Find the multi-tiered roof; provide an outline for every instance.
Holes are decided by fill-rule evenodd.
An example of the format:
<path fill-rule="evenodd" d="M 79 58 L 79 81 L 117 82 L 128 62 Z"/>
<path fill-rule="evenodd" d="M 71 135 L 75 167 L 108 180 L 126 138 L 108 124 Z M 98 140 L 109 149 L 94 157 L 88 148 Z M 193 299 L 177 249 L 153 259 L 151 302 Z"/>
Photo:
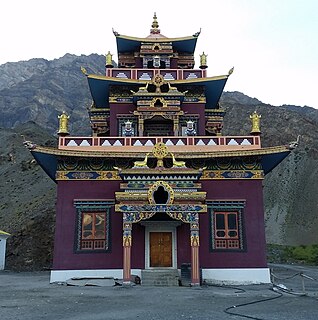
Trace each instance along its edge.
<path fill-rule="evenodd" d="M 191 36 L 180 38 L 169 38 L 161 34 L 155 14 L 149 35 L 144 38 L 125 36 L 114 31 L 117 43 L 118 67 L 115 67 L 110 52 L 106 57 L 106 75 L 88 74 L 83 67 L 82 72 L 86 75 L 92 98 L 92 103 L 89 113 L 93 133 L 91 137 L 76 137 L 68 135 L 67 122 L 67 114 L 60 117 L 60 136 L 57 148 L 40 147 L 27 143 L 37 161 L 52 179 L 59 179 L 58 160 L 64 157 L 80 157 L 114 159 L 115 167 L 119 167 L 115 159 L 125 158 L 132 165 L 135 160 L 142 159 L 159 143 L 164 143 L 174 155 L 192 167 L 190 159 L 201 159 L 203 164 L 207 159 L 258 156 L 264 173 L 268 173 L 290 153 L 290 146 L 280 146 L 268 148 L 261 148 L 260 132 L 252 131 L 252 135 L 240 136 L 222 136 L 221 131 L 224 112 L 220 107 L 219 100 L 232 69 L 227 74 L 211 77 L 207 76 L 206 54 L 202 53 L 200 69 L 194 69 L 194 52 L 200 31 Z M 175 122 L 172 136 L 152 135 L 146 137 L 141 122 L 151 117 L 160 116 L 165 118 L 165 114 Z M 194 115 L 206 127 L 192 136 L 184 134 L 180 127 L 182 121 L 192 122 L 191 113 L 197 109 L 202 113 Z M 136 122 L 134 134 L 127 136 L 116 122 L 121 115 L 128 124 L 134 118 Z M 117 111 L 124 106 L 129 106 L 127 114 L 122 115 Z M 115 168 L 109 168 L 109 172 L 116 172 Z M 256 115 L 254 123 L 260 120 Z"/>

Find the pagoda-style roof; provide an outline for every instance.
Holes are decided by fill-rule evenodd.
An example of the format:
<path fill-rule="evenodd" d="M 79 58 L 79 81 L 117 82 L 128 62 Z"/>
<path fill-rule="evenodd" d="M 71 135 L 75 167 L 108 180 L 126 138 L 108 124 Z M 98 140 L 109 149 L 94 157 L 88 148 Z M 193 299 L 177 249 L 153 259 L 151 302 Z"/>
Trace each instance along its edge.
<path fill-rule="evenodd" d="M 125 84 L 138 85 L 142 86 L 146 85 L 149 81 L 140 80 L 134 79 L 123 79 L 98 75 L 87 75 L 90 91 L 95 104 L 96 108 L 109 108 L 109 85 L 121 85 Z M 203 85 L 205 88 L 206 104 L 206 108 L 211 109 L 217 108 L 217 104 L 221 96 L 229 75 L 220 75 L 222 76 L 209 77 L 205 78 L 187 79 L 168 81 L 173 85 Z"/>
<path fill-rule="evenodd" d="M 194 35 L 185 37 L 174 38 L 160 37 L 151 37 L 141 38 L 122 35 L 116 34 L 117 49 L 118 53 L 125 52 L 134 52 L 140 50 L 141 43 L 164 43 L 171 42 L 174 49 L 178 52 L 182 52 L 192 54 L 194 53 L 197 41 L 198 35 Z"/>
<path fill-rule="evenodd" d="M 143 38 L 133 37 L 129 36 L 121 35 L 113 30 L 113 32 L 116 37 L 117 47 L 118 53 L 127 52 L 132 52 L 139 51 L 140 47 L 142 43 L 164 43 L 171 42 L 175 51 L 180 52 L 194 54 L 196 44 L 200 31 L 191 36 L 182 37 L 178 38 L 169 38 L 161 34 L 158 23 L 156 13 L 154 13 L 153 21 L 151 26 L 150 33 L 147 37 Z"/>
<path fill-rule="evenodd" d="M 136 150 L 136 153 L 130 150 L 128 151 L 123 147 L 115 152 L 105 151 L 94 151 L 88 150 L 86 151 L 62 150 L 54 148 L 36 146 L 31 151 L 32 155 L 51 179 L 55 181 L 57 168 L 58 158 L 65 157 L 109 158 L 141 158 L 145 156 L 147 152 L 140 152 L 140 150 Z M 261 164 L 265 175 L 275 168 L 281 161 L 289 155 L 291 151 L 288 146 L 278 146 L 274 147 L 271 147 L 255 149 L 219 151 L 208 151 L 202 152 L 199 147 L 197 152 L 193 151 L 190 154 L 186 149 L 182 152 L 175 153 L 177 157 L 184 160 L 194 158 L 198 159 L 215 158 L 244 157 L 257 156 L 261 157 Z"/>

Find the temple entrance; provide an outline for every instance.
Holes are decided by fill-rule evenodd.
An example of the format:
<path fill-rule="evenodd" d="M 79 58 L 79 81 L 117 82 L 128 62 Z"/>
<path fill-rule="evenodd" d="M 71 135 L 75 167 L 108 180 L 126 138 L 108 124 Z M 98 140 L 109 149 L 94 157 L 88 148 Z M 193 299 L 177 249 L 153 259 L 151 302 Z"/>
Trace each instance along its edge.
<path fill-rule="evenodd" d="M 150 267 L 172 267 L 172 232 L 149 232 L 150 260 Z"/>
<path fill-rule="evenodd" d="M 173 136 L 174 134 L 173 128 L 174 128 L 172 120 L 166 119 L 160 116 L 155 116 L 154 118 L 148 119 L 144 121 L 144 136 Z"/>

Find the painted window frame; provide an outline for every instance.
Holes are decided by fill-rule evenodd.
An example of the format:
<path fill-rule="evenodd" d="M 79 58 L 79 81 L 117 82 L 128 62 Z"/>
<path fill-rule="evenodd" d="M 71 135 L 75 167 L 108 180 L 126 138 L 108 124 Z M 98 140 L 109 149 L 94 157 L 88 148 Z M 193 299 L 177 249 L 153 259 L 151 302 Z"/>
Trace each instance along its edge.
<path fill-rule="evenodd" d="M 76 211 L 76 219 L 75 234 L 74 249 L 75 253 L 103 253 L 111 251 L 111 240 L 110 231 L 111 233 L 110 217 L 111 207 L 114 203 L 114 201 L 84 200 L 74 200 L 74 204 Z M 93 221 L 96 221 L 96 215 L 104 215 L 105 229 L 104 227 L 105 236 L 102 238 L 93 237 L 92 239 L 88 240 L 83 239 L 83 218 L 86 214 L 90 214 L 94 216 Z M 83 248 L 82 245 L 83 241 L 91 241 L 94 246 L 91 248 Z M 104 244 L 103 248 L 98 248 L 98 242 L 99 244 L 104 240 Z M 94 227 L 91 229 L 94 230 Z"/>
<path fill-rule="evenodd" d="M 247 246 L 245 234 L 244 220 L 244 216 L 245 200 L 223 200 L 221 201 L 207 201 L 208 206 L 209 218 L 210 249 L 211 252 L 247 252 Z M 231 215 L 236 214 L 236 228 L 229 228 L 228 224 L 228 220 L 224 219 L 224 229 L 220 228 L 216 229 L 217 225 L 216 216 L 219 214 L 223 215 L 227 218 Z M 217 235 L 217 231 L 224 231 L 225 235 L 224 237 Z M 236 235 L 232 237 L 228 235 L 230 231 L 236 231 Z"/>

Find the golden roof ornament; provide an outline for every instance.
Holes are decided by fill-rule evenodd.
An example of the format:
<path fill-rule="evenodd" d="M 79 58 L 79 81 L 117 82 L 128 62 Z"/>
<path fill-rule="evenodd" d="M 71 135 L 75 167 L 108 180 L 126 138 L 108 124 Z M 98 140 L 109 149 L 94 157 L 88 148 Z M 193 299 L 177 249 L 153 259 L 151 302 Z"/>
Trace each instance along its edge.
<path fill-rule="evenodd" d="M 67 115 L 65 111 L 64 110 L 62 114 L 58 116 L 59 122 L 59 128 L 58 135 L 67 135 L 69 134 L 68 129 L 68 121 L 70 117 L 70 116 Z"/>
<path fill-rule="evenodd" d="M 206 69 L 208 67 L 207 64 L 207 55 L 203 52 L 201 56 L 200 54 L 200 69 Z"/>
<path fill-rule="evenodd" d="M 258 114 L 255 109 L 255 111 L 250 116 L 250 118 L 252 122 L 252 128 L 250 133 L 253 134 L 257 135 L 261 133 L 260 128 L 260 121 L 261 115 Z"/>
<path fill-rule="evenodd" d="M 230 76 L 234 71 L 234 67 L 232 67 L 228 72 L 228 76 Z"/>
<path fill-rule="evenodd" d="M 113 56 L 110 52 L 109 50 L 108 53 L 106 55 L 106 66 L 107 68 L 111 68 L 113 67 L 112 56 Z"/>
<path fill-rule="evenodd" d="M 159 24 L 158 23 L 156 13 L 155 11 L 153 18 L 153 21 L 151 26 L 152 28 L 150 29 L 150 33 L 153 34 L 160 34 Z"/>
<path fill-rule="evenodd" d="M 85 67 L 81 66 L 81 72 L 85 75 L 87 75 L 87 71 Z"/>

